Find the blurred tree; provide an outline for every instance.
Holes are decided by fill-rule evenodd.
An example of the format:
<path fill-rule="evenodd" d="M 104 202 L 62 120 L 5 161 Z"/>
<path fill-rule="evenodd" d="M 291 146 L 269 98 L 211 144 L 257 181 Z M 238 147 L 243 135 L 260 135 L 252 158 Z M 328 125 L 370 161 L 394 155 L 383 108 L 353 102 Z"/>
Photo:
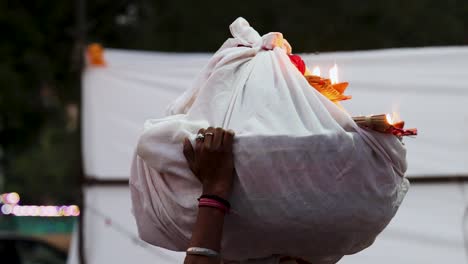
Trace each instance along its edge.
<path fill-rule="evenodd" d="M 0 23 L 3 35 L 0 41 L 0 108 L 1 122 L 0 141 L 4 154 L 4 159 L 6 184 L 3 191 L 18 191 L 25 202 L 36 203 L 53 198 L 63 202 L 75 200 L 77 189 L 77 181 L 79 150 L 77 144 L 77 131 L 66 130 L 66 114 L 64 110 L 67 104 L 78 100 L 79 88 L 75 83 L 79 75 L 71 71 L 70 60 L 73 39 L 72 30 L 74 26 L 73 5 L 66 1 L 58 1 L 52 4 L 48 1 L 38 1 L 23 3 L 16 1 L 1 1 L 0 6 Z"/>
<path fill-rule="evenodd" d="M 407 0 L 379 1 L 368 0 L 354 1 L 339 0 L 321 1 L 299 0 L 241 1 L 125 0 L 95 0 L 87 2 L 86 28 L 89 42 L 102 42 L 105 47 L 184 52 L 214 52 L 229 36 L 228 26 L 237 16 L 244 16 L 262 34 L 272 31 L 281 31 L 293 46 L 295 52 L 376 49 L 382 48 L 445 45 L 468 45 L 468 2 L 464 0 Z M 76 58 L 77 36 L 75 1 L 0 1 L 0 24 L 2 31 L 0 42 L 0 147 L 3 151 L 4 174 L 6 178 L 5 190 L 20 192 L 27 201 L 49 200 L 49 196 L 61 202 L 73 200 L 78 190 L 79 156 L 77 116 L 79 100 L 79 62 Z"/>

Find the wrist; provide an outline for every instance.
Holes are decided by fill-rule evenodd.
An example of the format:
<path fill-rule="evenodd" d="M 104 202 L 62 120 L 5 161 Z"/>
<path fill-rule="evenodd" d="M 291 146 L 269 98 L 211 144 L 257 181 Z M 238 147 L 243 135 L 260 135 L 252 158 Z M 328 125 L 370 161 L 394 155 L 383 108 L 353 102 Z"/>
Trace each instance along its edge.
<path fill-rule="evenodd" d="M 220 184 L 218 185 L 212 185 L 204 184 L 203 187 L 203 193 L 201 194 L 208 195 L 215 195 L 226 200 L 228 200 L 229 196 L 230 196 L 231 188 L 230 186 Z"/>

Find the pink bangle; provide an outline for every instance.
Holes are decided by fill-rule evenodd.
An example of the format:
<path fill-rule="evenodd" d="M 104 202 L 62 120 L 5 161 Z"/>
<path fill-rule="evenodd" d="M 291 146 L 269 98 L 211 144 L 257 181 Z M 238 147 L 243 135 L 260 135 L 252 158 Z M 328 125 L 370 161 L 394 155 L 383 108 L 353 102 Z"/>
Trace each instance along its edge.
<path fill-rule="evenodd" d="M 229 213 L 229 208 L 228 208 L 223 204 L 213 199 L 207 198 L 201 198 L 199 201 L 199 207 L 209 207 L 216 208 L 222 211 L 226 214 Z"/>

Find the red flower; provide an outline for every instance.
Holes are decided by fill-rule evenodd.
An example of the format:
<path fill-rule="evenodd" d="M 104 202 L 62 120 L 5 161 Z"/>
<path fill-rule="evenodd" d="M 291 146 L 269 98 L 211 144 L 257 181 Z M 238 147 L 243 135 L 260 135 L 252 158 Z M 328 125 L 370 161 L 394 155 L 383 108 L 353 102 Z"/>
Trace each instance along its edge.
<path fill-rule="evenodd" d="M 291 54 L 292 55 L 288 55 L 291 61 L 303 75 L 305 74 L 306 66 L 304 62 L 300 56 Z"/>

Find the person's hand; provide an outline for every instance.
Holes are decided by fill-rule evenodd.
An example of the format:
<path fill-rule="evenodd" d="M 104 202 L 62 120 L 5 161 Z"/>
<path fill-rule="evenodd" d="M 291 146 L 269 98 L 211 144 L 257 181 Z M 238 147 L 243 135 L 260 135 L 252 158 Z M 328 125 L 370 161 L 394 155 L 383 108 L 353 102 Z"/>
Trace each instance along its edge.
<path fill-rule="evenodd" d="M 204 139 L 196 139 L 195 150 L 187 137 L 184 142 L 183 152 L 188 162 L 190 168 L 195 175 L 201 182 L 203 186 L 203 193 L 206 194 L 216 195 L 221 197 L 227 199 L 231 190 L 233 177 L 234 173 L 233 154 L 232 150 L 234 134 L 232 130 L 225 130 L 221 128 L 216 128 L 210 127 L 206 129 L 200 129 L 198 133 L 204 135 Z"/>

